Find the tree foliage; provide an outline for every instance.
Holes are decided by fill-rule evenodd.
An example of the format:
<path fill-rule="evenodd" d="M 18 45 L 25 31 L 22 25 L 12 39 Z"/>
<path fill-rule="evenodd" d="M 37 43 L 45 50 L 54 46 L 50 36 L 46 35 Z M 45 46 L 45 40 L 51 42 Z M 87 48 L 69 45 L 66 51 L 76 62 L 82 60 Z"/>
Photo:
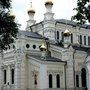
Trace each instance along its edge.
<path fill-rule="evenodd" d="M 90 0 L 77 0 L 77 7 L 73 9 L 77 11 L 76 15 L 73 16 L 72 19 L 77 21 L 79 25 L 80 24 L 83 24 L 87 22 L 87 20 L 90 24 Z"/>
<path fill-rule="evenodd" d="M 15 16 L 11 15 L 13 16 L 10 15 L 9 10 L 10 8 L 11 10 L 11 0 L 0 0 L 0 3 L 2 7 L 2 10 L 0 12 L 0 49 L 5 50 L 3 49 L 8 49 L 6 48 L 10 45 L 9 44 L 14 42 L 14 38 L 16 38 L 18 31 L 18 24 L 16 24 L 15 20 Z"/>
<path fill-rule="evenodd" d="M 7 8 L 7 9 L 11 7 L 11 0 L 0 0 L 0 3 L 4 9 Z"/>

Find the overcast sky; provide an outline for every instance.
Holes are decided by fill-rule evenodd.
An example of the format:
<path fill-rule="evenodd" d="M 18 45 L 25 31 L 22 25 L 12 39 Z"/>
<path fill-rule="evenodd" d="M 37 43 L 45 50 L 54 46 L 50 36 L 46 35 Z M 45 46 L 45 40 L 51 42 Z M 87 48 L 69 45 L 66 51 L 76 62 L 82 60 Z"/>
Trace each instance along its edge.
<path fill-rule="evenodd" d="M 21 28 L 23 31 L 26 27 L 26 23 L 27 25 L 26 21 L 30 18 L 28 17 L 27 10 L 28 10 L 30 6 L 30 2 L 34 3 L 33 4 L 33 6 L 36 12 L 35 16 L 35 20 L 38 22 L 42 21 L 44 17 L 45 10 L 46 10 L 44 5 L 45 1 L 46 0 L 12 0 L 12 4 L 13 12 L 16 16 L 16 18 L 19 24 L 20 23 L 22 25 Z M 55 14 L 54 17 L 56 19 L 69 19 L 70 21 L 71 17 L 72 16 L 75 14 L 75 11 L 72 11 L 74 10 L 72 9 L 76 7 L 76 1 L 78 0 L 53 0 L 54 4 L 52 10 Z"/>

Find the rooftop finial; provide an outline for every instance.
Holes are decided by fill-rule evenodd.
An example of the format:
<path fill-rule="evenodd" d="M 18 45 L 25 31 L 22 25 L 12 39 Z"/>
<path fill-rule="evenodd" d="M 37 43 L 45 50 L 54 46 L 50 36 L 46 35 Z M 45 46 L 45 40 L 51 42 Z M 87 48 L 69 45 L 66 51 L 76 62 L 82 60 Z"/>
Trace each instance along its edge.
<path fill-rule="evenodd" d="M 32 2 L 30 2 L 30 6 L 32 9 Z"/>
<path fill-rule="evenodd" d="M 33 10 L 32 2 L 30 2 L 30 9 L 28 10 L 28 14 L 31 13 L 29 14 L 34 14 L 35 12 L 34 8 Z"/>
<path fill-rule="evenodd" d="M 66 30 L 64 32 L 64 36 L 69 36 L 70 34 L 69 30 L 67 28 L 67 18 L 66 21 Z"/>

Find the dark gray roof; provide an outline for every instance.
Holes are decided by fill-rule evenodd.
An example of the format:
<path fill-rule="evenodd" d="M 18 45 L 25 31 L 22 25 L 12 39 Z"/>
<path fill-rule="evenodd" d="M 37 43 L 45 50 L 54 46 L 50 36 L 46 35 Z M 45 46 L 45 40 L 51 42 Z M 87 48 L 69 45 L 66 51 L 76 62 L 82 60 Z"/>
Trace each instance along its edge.
<path fill-rule="evenodd" d="M 27 31 L 20 30 L 19 33 L 20 34 L 22 34 L 28 37 L 39 39 L 43 39 L 44 38 L 45 40 L 45 37 L 41 37 L 43 36 L 35 32 Z"/>
<path fill-rule="evenodd" d="M 74 27 L 77 26 L 77 23 L 73 21 L 69 20 L 67 20 L 67 25 L 70 25 Z M 66 24 L 66 19 L 56 19 L 56 22 L 59 23 Z M 82 25 L 81 24 L 81 28 L 90 29 L 90 25 L 86 24 Z"/>
<path fill-rule="evenodd" d="M 81 45 L 77 46 L 78 45 L 73 45 L 73 48 L 76 50 L 83 51 L 87 52 L 90 48 L 90 46 L 86 47 Z"/>
<path fill-rule="evenodd" d="M 44 59 L 40 58 L 42 57 L 38 55 L 28 55 L 30 56 L 37 59 L 42 61 L 55 62 L 59 62 L 66 63 L 66 61 L 62 61 L 62 60 L 54 57 L 48 56 Z"/>

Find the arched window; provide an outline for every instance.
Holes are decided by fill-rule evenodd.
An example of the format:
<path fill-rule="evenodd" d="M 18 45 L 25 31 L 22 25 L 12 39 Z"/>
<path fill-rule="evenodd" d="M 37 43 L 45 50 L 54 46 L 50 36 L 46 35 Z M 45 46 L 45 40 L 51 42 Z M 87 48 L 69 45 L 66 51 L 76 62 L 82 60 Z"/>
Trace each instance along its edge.
<path fill-rule="evenodd" d="M 49 88 L 52 88 L 52 75 L 50 73 L 49 78 Z"/>
<path fill-rule="evenodd" d="M 84 45 L 86 45 L 86 36 L 84 36 Z"/>
<path fill-rule="evenodd" d="M 76 75 L 76 87 L 79 87 L 79 75 Z"/>
<path fill-rule="evenodd" d="M 11 83 L 14 84 L 14 69 L 11 69 Z"/>
<path fill-rule="evenodd" d="M 56 76 L 57 88 L 60 88 L 60 75 L 58 73 Z"/>
<path fill-rule="evenodd" d="M 86 72 L 85 68 L 82 68 L 81 73 L 82 83 L 82 87 L 86 87 Z"/>
<path fill-rule="evenodd" d="M 57 31 L 57 39 L 59 39 L 59 31 Z"/>
<path fill-rule="evenodd" d="M 64 38 L 63 31 L 61 34 L 62 38 L 62 42 L 64 42 Z"/>
<path fill-rule="evenodd" d="M 80 35 L 80 44 L 82 44 L 82 35 Z"/>
<path fill-rule="evenodd" d="M 6 79 L 7 75 L 7 71 L 5 69 L 4 72 L 4 83 L 5 85 L 7 81 L 7 77 Z"/>
<path fill-rule="evenodd" d="M 73 34 L 71 34 L 71 43 L 73 43 Z"/>
<path fill-rule="evenodd" d="M 88 46 L 90 46 L 90 35 L 88 38 Z"/>

